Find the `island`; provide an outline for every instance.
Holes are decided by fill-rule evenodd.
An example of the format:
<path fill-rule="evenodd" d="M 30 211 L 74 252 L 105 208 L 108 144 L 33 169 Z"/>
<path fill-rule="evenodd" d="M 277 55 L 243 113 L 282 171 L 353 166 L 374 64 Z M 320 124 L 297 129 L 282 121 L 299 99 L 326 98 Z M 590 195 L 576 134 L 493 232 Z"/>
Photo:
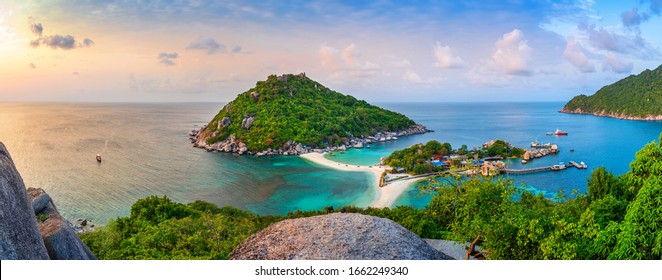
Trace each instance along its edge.
<path fill-rule="evenodd" d="M 258 81 L 254 87 L 240 94 L 232 101 L 226 104 L 210 122 L 199 130 L 194 130 L 189 133 L 194 146 L 213 151 L 261 156 L 266 155 L 298 155 L 313 151 L 322 152 L 336 149 L 361 148 L 373 142 L 394 140 L 402 136 L 425 133 L 429 131 L 425 126 L 416 123 L 404 115 L 371 105 L 365 101 L 334 91 L 307 77 L 305 73 L 298 74 L 271 75 L 264 81 Z"/>
<path fill-rule="evenodd" d="M 566 104 L 560 112 L 575 114 L 591 114 L 591 115 L 633 120 L 662 120 L 662 65 L 653 70 L 646 70 L 637 75 L 631 75 L 612 84 L 604 87 L 597 91 L 594 95 L 588 96 L 582 94 L 575 97 Z"/>

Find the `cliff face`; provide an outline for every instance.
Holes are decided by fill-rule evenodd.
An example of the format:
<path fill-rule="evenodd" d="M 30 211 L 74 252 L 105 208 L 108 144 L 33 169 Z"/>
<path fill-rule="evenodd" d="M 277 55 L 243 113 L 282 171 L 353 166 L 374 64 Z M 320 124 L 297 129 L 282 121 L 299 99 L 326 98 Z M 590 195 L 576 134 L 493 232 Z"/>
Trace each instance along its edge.
<path fill-rule="evenodd" d="M 0 141 L 0 259 L 50 259 L 40 233 L 35 218 L 34 211 L 28 197 L 24 184 L 20 175 L 16 169 L 12 160 L 4 145 Z"/>
<path fill-rule="evenodd" d="M 56 259 L 60 260 L 69 259 L 96 259 L 87 247 L 79 238 L 67 221 L 60 215 L 50 197 L 41 189 L 35 189 L 31 188 L 26 191 L 24 183 L 13 162 L 4 144 L 0 142 L 0 259 L 12 259 L 37 260 Z"/>
<path fill-rule="evenodd" d="M 373 260 L 385 259 L 398 260 L 429 260 L 448 259 L 452 258 L 434 249 L 419 237 L 393 221 L 387 219 L 352 213 L 334 213 L 326 215 L 287 220 L 276 223 L 253 235 L 234 249 L 231 255 L 231 259 L 275 260 L 288 259 L 333 260 L 350 260 L 354 259 Z"/>

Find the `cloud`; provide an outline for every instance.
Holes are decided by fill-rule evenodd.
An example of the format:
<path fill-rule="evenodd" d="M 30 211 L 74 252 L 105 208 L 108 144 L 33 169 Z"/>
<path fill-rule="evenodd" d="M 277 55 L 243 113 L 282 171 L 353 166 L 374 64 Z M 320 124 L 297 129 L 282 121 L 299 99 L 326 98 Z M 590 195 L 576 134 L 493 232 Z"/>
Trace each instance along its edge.
<path fill-rule="evenodd" d="M 651 0 L 650 2 L 649 11 L 645 11 L 640 13 L 638 8 L 634 8 L 631 10 L 621 13 L 621 18 L 623 25 L 629 28 L 637 28 L 641 24 L 647 21 L 652 17 L 656 15 L 659 16 L 661 11 L 662 5 L 662 0 Z M 643 3 L 646 1 L 642 1 L 639 3 Z"/>
<path fill-rule="evenodd" d="M 211 55 L 215 53 L 228 53 L 228 48 L 224 44 L 218 43 L 215 39 L 211 38 L 199 38 L 188 45 L 186 49 L 197 50 L 204 50 L 207 54 Z M 241 51 L 241 46 L 234 46 L 230 49 L 229 53 L 237 53 Z"/>
<path fill-rule="evenodd" d="M 586 56 L 580 43 L 575 41 L 575 39 L 572 35 L 567 38 L 567 43 L 566 48 L 563 54 L 565 59 L 579 70 L 584 73 L 595 72 L 595 68 L 594 64 L 590 62 Z"/>
<path fill-rule="evenodd" d="M 33 19 L 29 17 L 29 25 L 32 33 L 39 37 L 30 41 L 30 46 L 34 48 L 39 47 L 43 45 L 49 47 L 53 49 L 58 49 L 68 50 L 77 48 L 88 47 L 92 46 L 95 42 L 90 39 L 86 38 L 81 42 L 77 41 L 74 36 L 70 35 L 43 35 L 43 31 L 44 29 L 42 23 L 34 23 Z"/>
<path fill-rule="evenodd" d="M 639 14 L 638 9 L 636 8 L 631 9 L 633 10 L 623 12 L 621 15 L 621 19 L 624 26 L 629 27 L 637 26 L 646 21 L 649 19 L 649 15 L 646 13 Z"/>
<path fill-rule="evenodd" d="M 43 27 L 41 23 L 35 23 L 31 21 L 30 22 L 30 29 L 32 32 L 34 34 L 38 36 L 42 36 L 43 31 Z"/>
<path fill-rule="evenodd" d="M 578 29 L 588 35 L 589 44 L 599 50 L 601 50 L 620 53 L 634 55 L 644 59 L 658 58 L 660 54 L 658 50 L 650 45 L 649 43 L 638 34 L 629 34 L 619 33 L 602 28 L 598 28 L 593 24 L 590 25 L 584 22 L 578 25 Z"/>
<path fill-rule="evenodd" d="M 603 70 L 609 70 L 609 69 L 616 73 L 622 74 L 625 73 L 631 73 L 631 72 L 633 68 L 633 64 L 632 62 L 624 61 L 617 57 L 614 53 L 610 52 L 606 55 L 606 60 L 604 65 L 603 66 Z"/>
<path fill-rule="evenodd" d="M 653 13 L 654 14 L 659 16 L 661 12 L 662 8 L 662 0 L 652 0 L 650 5 L 650 9 Z"/>
<path fill-rule="evenodd" d="M 421 83 L 423 80 L 418 74 L 410 70 L 409 70 L 404 73 L 403 78 L 406 81 L 414 83 Z"/>
<path fill-rule="evenodd" d="M 434 65 L 435 67 L 446 68 L 459 68 L 464 66 L 464 62 L 462 58 L 458 56 L 453 56 L 451 48 L 448 46 L 442 46 L 440 42 L 437 42 L 436 46 L 434 47 L 433 52 L 436 61 Z"/>
<path fill-rule="evenodd" d="M 322 67 L 328 70 L 335 71 L 339 70 L 341 66 L 340 67 L 340 63 L 336 57 L 339 51 L 336 49 L 329 46 L 325 44 L 324 44 L 320 47 L 319 51 L 321 62 Z"/>
<path fill-rule="evenodd" d="M 328 71 L 336 78 L 350 77 L 355 78 L 366 78 L 380 71 L 380 65 L 374 63 L 361 58 L 361 52 L 355 44 L 351 43 L 341 51 L 333 47 L 329 46 L 325 43 L 320 46 L 319 52 L 322 68 Z"/>
<path fill-rule="evenodd" d="M 360 55 L 360 51 L 359 51 L 354 43 L 352 43 L 343 50 L 341 55 L 345 63 L 350 66 L 355 66 L 357 62 L 356 62 L 358 58 Z"/>
<path fill-rule="evenodd" d="M 530 75 L 531 71 L 528 67 L 528 63 L 532 50 L 522 38 L 523 37 L 522 32 L 518 29 L 514 29 L 514 30 L 503 35 L 495 44 L 496 50 L 491 57 L 498 67 L 499 67 L 506 73 L 510 75 Z"/>
<path fill-rule="evenodd" d="M 167 66 L 172 66 L 176 65 L 176 62 L 174 60 L 179 58 L 179 57 L 178 53 L 174 52 L 172 53 L 160 52 L 158 56 L 159 63 L 161 63 Z"/>

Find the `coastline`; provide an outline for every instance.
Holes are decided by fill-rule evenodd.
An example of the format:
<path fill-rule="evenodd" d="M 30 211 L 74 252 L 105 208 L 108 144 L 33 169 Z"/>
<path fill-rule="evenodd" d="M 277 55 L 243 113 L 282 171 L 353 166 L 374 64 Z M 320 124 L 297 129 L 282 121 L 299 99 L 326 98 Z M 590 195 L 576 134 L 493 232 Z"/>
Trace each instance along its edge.
<path fill-rule="evenodd" d="M 327 167 L 339 170 L 353 172 L 367 172 L 374 175 L 373 187 L 376 193 L 376 197 L 369 206 L 375 208 L 392 207 L 400 196 L 415 182 L 421 180 L 421 178 L 417 178 L 417 180 L 404 179 L 389 184 L 383 187 L 379 187 L 379 182 L 382 174 L 386 168 L 382 166 L 364 166 L 350 165 L 333 161 L 325 158 L 323 153 L 312 152 L 312 153 L 301 154 L 300 157 L 311 162 Z"/>
<path fill-rule="evenodd" d="M 580 109 L 572 110 L 563 109 L 559 111 L 561 113 L 581 115 L 590 115 L 600 117 L 605 117 L 623 120 L 646 121 L 662 121 L 662 115 L 648 115 L 645 117 L 640 117 L 624 115 L 623 114 L 619 115 L 612 113 L 608 114 L 604 112 L 599 113 L 593 112 L 585 112 Z"/>

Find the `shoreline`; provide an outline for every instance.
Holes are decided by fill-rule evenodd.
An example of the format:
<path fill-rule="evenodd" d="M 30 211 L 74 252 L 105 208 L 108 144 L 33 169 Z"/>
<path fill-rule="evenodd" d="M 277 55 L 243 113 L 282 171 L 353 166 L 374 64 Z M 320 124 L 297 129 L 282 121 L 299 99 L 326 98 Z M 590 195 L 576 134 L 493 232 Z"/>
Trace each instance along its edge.
<path fill-rule="evenodd" d="M 603 117 L 617 119 L 622 120 L 645 121 L 662 121 L 662 115 L 647 115 L 646 117 L 642 117 L 623 115 L 617 115 L 613 113 L 607 114 L 608 113 L 585 112 L 580 109 L 572 110 L 563 109 L 559 111 L 560 113 L 580 115 L 589 115 L 599 117 Z"/>
<path fill-rule="evenodd" d="M 301 154 L 300 157 L 311 162 L 327 167 L 343 171 L 356 172 L 367 172 L 374 175 L 373 188 L 375 190 L 376 196 L 369 206 L 375 208 L 392 207 L 400 196 L 415 182 L 422 178 L 415 178 L 418 180 L 405 179 L 385 185 L 384 187 L 379 187 L 379 182 L 382 174 L 386 168 L 382 166 L 360 166 L 341 163 L 324 158 L 324 154 L 322 153 L 310 152 L 312 153 Z"/>

